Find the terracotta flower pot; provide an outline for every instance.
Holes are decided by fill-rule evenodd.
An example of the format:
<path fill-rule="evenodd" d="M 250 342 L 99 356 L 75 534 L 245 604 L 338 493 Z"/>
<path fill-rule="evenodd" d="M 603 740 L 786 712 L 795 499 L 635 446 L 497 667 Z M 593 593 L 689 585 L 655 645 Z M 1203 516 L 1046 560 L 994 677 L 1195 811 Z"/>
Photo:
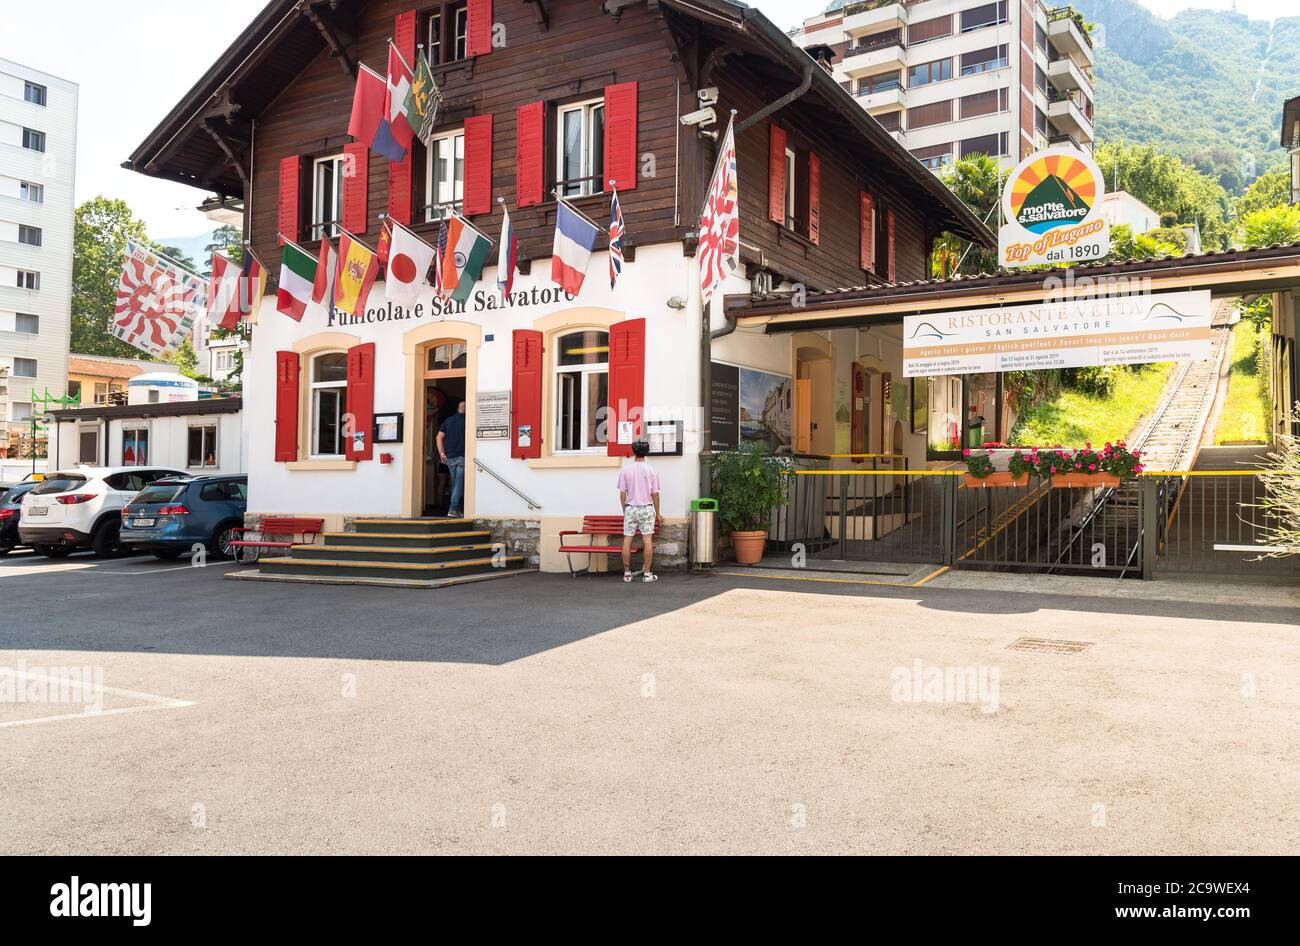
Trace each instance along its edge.
<path fill-rule="evenodd" d="M 763 531 L 730 532 L 735 559 L 738 565 L 751 565 L 759 563 L 763 556 L 768 533 Z"/>
<path fill-rule="evenodd" d="M 1102 473 L 1075 473 L 1059 474 L 1051 476 L 1051 487 L 1056 488 L 1064 488 L 1075 487 L 1079 488 L 1116 487 L 1122 482 L 1118 476 Z"/>
<path fill-rule="evenodd" d="M 1009 472 L 1002 472 L 995 472 L 982 479 L 969 474 L 964 475 L 966 486 L 975 488 L 992 487 L 1024 487 L 1028 485 L 1029 473 L 1023 473 L 1016 478 Z"/>

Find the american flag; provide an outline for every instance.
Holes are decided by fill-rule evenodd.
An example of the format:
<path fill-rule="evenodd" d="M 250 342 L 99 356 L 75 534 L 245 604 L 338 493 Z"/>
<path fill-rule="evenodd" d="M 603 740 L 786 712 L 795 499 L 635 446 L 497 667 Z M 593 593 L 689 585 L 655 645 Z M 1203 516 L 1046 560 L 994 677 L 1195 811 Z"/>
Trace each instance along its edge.
<path fill-rule="evenodd" d="M 434 286 L 436 294 L 445 298 L 447 294 L 443 292 L 442 280 L 442 274 L 443 258 L 446 252 L 448 237 L 448 229 L 447 220 L 444 216 L 440 224 L 436 249 L 436 255 L 434 269 Z"/>
<path fill-rule="evenodd" d="M 616 189 L 612 194 L 610 220 L 608 231 L 609 239 L 609 273 L 611 290 L 614 289 L 622 268 L 625 232 L 624 221 Z"/>
<path fill-rule="evenodd" d="M 739 267 L 739 229 L 736 157 L 732 124 L 729 125 L 720 147 L 718 159 L 700 220 L 697 256 L 699 260 L 702 297 L 706 308 L 715 291 L 726 276 L 736 272 Z"/>

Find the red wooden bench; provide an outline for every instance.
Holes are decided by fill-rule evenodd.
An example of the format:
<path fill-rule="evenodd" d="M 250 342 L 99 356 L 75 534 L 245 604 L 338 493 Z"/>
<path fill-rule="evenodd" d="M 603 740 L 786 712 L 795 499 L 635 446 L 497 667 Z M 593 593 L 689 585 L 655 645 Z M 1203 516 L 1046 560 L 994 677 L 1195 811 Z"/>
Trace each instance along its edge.
<path fill-rule="evenodd" d="M 301 534 L 304 542 L 314 541 L 314 537 L 321 533 L 323 526 L 324 518 L 312 518 L 281 516 L 263 516 L 260 521 L 257 529 L 251 530 L 240 528 L 235 531 L 244 536 L 255 535 L 256 539 L 242 538 L 231 542 L 236 562 L 247 563 L 256 561 L 262 549 L 289 549 L 296 543 L 293 538 Z M 291 537 L 291 541 L 276 541 L 265 539 L 266 535 L 286 534 Z M 241 549 L 253 549 L 251 556 Z"/>
<path fill-rule="evenodd" d="M 561 544 L 558 551 L 566 554 L 572 577 L 591 572 L 590 566 L 580 571 L 575 569 L 572 562 L 572 554 L 588 554 L 621 555 L 621 544 L 623 536 L 624 520 L 623 515 L 588 515 L 583 517 L 582 527 L 578 530 L 562 530 L 559 534 Z M 590 536 L 588 544 L 565 544 L 566 536 L 583 536 Z M 613 544 L 599 545 L 594 544 L 596 536 L 616 536 L 619 541 Z M 638 554 L 643 550 L 642 546 L 633 545 L 632 554 Z M 653 534 L 658 534 L 660 527 L 656 524 Z"/>

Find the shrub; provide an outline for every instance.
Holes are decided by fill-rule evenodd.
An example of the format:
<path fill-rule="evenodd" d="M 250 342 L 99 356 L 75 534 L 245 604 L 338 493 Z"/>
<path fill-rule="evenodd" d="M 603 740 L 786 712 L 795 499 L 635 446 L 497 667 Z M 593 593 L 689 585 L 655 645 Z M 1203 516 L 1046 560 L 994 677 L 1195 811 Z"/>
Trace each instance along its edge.
<path fill-rule="evenodd" d="M 1269 454 L 1267 466 L 1259 475 L 1265 493 L 1257 507 L 1263 510 L 1263 544 L 1282 550 L 1264 553 L 1261 557 L 1281 557 L 1300 554 L 1300 438 L 1291 433 L 1283 433 L 1278 436 L 1275 452 Z M 1300 422 L 1300 404 L 1297 404 L 1288 426 L 1292 431 Z"/>
<path fill-rule="evenodd" d="M 718 516 L 724 532 L 765 531 L 769 528 L 772 510 L 786 502 L 788 482 L 793 465 L 790 457 L 766 455 L 764 444 L 746 443 L 736 449 L 718 454 L 714 459 L 712 476 L 714 492 L 719 505 Z"/>

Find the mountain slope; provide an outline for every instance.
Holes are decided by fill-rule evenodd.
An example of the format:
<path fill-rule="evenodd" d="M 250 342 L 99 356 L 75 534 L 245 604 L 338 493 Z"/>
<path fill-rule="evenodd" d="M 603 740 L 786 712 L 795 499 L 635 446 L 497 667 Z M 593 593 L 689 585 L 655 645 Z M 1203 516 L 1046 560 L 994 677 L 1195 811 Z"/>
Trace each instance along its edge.
<path fill-rule="evenodd" d="M 1278 144 L 1282 101 L 1300 93 L 1300 17 L 1289 17 L 1270 22 L 1224 11 L 1188 10 L 1166 20 L 1156 16 L 1134 0 L 1073 0 L 1073 6 L 1101 30 L 1094 31 L 1097 49 L 1097 134 L 1102 140 L 1150 143 L 1180 156 L 1217 177 L 1230 193 L 1240 193 L 1254 177 L 1285 163 L 1286 153 Z"/>

